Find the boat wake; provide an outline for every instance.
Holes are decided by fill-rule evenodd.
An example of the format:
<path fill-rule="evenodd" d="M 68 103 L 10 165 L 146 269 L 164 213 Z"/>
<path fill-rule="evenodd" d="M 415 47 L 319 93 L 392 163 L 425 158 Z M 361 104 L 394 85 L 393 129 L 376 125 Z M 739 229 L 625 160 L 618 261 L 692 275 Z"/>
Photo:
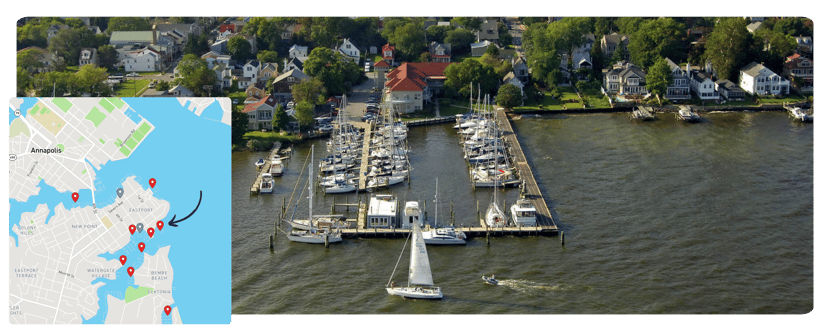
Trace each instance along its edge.
<path fill-rule="evenodd" d="M 555 292 L 567 291 L 573 288 L 569 285 L 559 284 L 554 285 L 541 283 L 537 283 L 532 281 L 519 279 L 498 279 L 498 286 L 504 286 L 523 293 L 531 295 L 543 295 L 552 294 Z"/>

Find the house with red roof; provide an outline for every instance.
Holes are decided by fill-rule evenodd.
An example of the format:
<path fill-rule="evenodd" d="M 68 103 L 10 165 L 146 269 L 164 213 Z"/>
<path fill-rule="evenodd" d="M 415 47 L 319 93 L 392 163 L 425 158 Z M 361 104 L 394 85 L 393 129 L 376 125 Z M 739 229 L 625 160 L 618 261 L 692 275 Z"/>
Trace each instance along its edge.
<path fill-rule="evenodd" d="M 799 88 L 803 91 L 812 91 L 813 87 L 813 60 L 798 53 L 796 53 L 786 58 L 784 65 L 783 75 L 789 77 L 792 82 L 796 82 L 799 78 Z"/>
<path fill-rule="evenodd" d="M 233 24 L 222 24 L 224 25 L 220 25 L 219 32 L 219 39 L 226 39 L 231 35 L 237 32 L 236 26 Z"/>
<path fill-rule="evenodd" d="M 444 71 L 450 63 L 430 63 L 404 63 L 386 75 L 387 80 L 385 84 L 385 100 L 391 104 L 396 111 L 403 113 L 408 113 L 418 111 L 424 109 L 424 104 L 432 99 L 441 89 L 446 78 Z"/>
<path fill-rule="evenodd" d="M 382 47 L 382 57 L 383 61 L 387 62 L 388 65 L 393 65 L 394 60 L 395 46 L 391 45 L 388 43 Z"/>
<path fill-rule="evenodd" d="M 249 120 L 248 127 L 249 130 L 261 130 L 259 129 L 271 130 L 272 126 L 271 122 L 274 115 L 274 110 L 276 109 L 277 99 L 272 96 L 268 96 L 267 98 L 263 98 L 259 101 L 255 103 L 247 104 L 242 111 L 247 115 Z"/>

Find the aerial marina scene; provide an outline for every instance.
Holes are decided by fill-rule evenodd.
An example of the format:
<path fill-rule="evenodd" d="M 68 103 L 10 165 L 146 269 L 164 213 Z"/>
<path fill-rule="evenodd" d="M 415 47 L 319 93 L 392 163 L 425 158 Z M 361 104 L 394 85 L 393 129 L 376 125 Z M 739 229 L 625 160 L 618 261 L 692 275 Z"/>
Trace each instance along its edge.
<path fill-rule="evenodd" d="M 762 29 L 783 19 L 757 24 L 751 19 L 592 19 L 569 18 L 540 21 L 496 18 L 497 26 L 505 25 L 513 47 L 483 55 L 474 42 L 467 49 L 438 41 L 428 45 L 425 59 L 415 60 L 404 44 L 382 43 L 359 61 L 366 79 L 347 82 L 349 89 L 317 98 L 305 117 L 310 126 L 297 130 L 309 85 L 298 85 L 274 106 L 274 119 L 283 111 L 290 116 L 278 139 L 266 139 L 271 133 L 260 124 L 261 133 L 249 131 L 233 153 L 233 280 L 233 314 L 613 314 L 808 313 L 813 306 L 813 164 L 812 87 L 799 77 L 797 84 L 783 85 L 783 77 L 748 57 L 729 69 L 709 62 L 685 37 L 675 45 L 692 47 L 690 62 L 671 52 L 644 64 L 639 57 L 640 36 L 596 33 L 605 28 L 625 32 L 625 24 L 691 25 L 689 37 L 734 25 Z M 548 27 L 552 38 L 558 38 L 556 27 L 590 21 L 598 30 L 574 39 L 573 52 L 561 55 L 561 71 L 548 76 L 528 75 L 528 71 L 538 72 L 539 27 Z M 769 75 L 769 84 L 751 88 L 737 87 L 742 75 Z M 494 85 L 486 72 L 502 64 L 511 70 Z M 792 61 L 801 61 L 811 55 L 794 42 Z M 652 71 L 666 71 L 667 85 L 653 85 Z M 281 177 L 269 171 L 275 159 L 280 163 Z M 472 59 L 447 56 L 472 51 Z M 402 24 L 419 23 L 422 19 L 401 19 Z M 453 24 L 476 23 L 452 18 Z M 250 124 L 262 123 L 257 112 Z M 716 70 L 734 72 L 715 76 Z M 481 17 L 481 25 L 494 22 Z"/>

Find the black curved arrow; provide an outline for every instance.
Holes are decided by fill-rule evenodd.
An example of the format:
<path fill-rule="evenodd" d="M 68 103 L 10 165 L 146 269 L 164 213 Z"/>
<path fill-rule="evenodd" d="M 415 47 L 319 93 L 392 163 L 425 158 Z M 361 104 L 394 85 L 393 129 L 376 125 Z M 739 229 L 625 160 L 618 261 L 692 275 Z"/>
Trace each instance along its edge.
<path fill-rule="evenodd" d="M 173 227 L 177 227 L 179 226 L 175 223 L 181 222 L 187 219 L 193 215 L 199 207 L 202 199 L 202 192 L 200 189 L 200 197 L 196 207 L 195 208 L 192 212 L 183 218 L 177 221 L 176 219 L 176 215 L 174 214 L 173 218 L 168 222 L 168 225 Z"/>

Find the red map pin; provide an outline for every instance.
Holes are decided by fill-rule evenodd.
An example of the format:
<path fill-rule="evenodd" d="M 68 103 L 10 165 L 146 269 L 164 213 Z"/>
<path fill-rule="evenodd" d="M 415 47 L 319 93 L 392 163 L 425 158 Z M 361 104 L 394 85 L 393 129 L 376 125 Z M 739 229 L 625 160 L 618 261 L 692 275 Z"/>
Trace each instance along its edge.
<path fill-rule="evenodd" d="M 160 220 L 161 221 L 158 221 L 156 225 L 157 225 L 158 230 L 162 230 L 163 226 L 164 226 L 164 222 Z"/>
<path fill-rule="evenodd" d="M 132 276 L 134 272 L 134 268 L 132 267 L 128 267 L 127 271 L 130 277 L 132 277 Z"/>
<path fill-rule="evenodd" d="M 133 234 L 134 234 L 136 230 L 136 226 L 134 225 L 130 225 L 129 228 L 130 233 Z"/>
<path fill-rule="evenodd" d="M 151 188 L 155 188 L 154 187 L 156 183 L 156 180 L 153 178 L 152 177 L 149 181 L 149 186 L 150 184 Z"/>
<path fill-rule="evenodd" d="M 121 255 L 119 259 L 121 264 L 124 265 L 126 263 L 127 259 L 127 258 L 125 255 Z"/>
<path fill-rule="evenodd" d="M 154 228 L 151 227 L 147 229 L 147 232 L 151 239 L 153 237 L 154 233 Z"/>
<path fill-rule="evenodd" d="M 164 311 L 169 317 L 169 315 L 171 311 L 171 307 L 168 305 L 164 307 Z"/>
<path fill-rule="evenodd" d="M 145 244 L 142 242 L 141 241 L 138 245 L 138 250 L 139 248 L 140 252 L 144 252 L 143 251 L 145 247 Z"/>
<path fill-rule="evenodd" d="M 71 196 L 74 202 L 78 202 L 77 201 L 79 197 L 79 194 L 77 192 L 73 192 Z"/>

